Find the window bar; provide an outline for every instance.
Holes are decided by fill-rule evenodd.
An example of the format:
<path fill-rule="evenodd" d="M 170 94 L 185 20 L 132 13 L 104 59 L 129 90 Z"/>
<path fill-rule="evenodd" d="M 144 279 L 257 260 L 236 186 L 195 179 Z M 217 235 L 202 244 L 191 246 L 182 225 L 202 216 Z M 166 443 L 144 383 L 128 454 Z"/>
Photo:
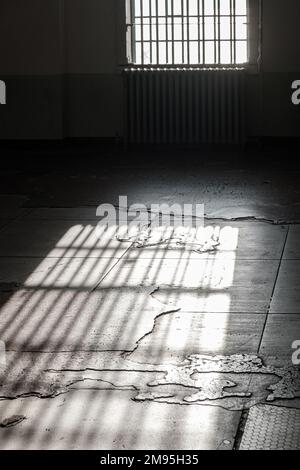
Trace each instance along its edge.
<path fill-rule="evenodd" d="M 236 64 L 236 0 L 233 0 L 233 12 L 234 16 L 233 27 L 233 32 L 234 50 L 234 64 Z"/>
<path fill-rule="evenodd" d="M 135 19 L 134 2 L 132 1 L 130 1 L 130 24 L 131 29 L 130 33 L 131 39 L 130 56 L 131 54 L 130 61 L 133 63 L 137 62 L 136 61 L 136 44 L 135 25 Z"/>
<path fill-rule="evenodd" d="M 156 0 L 156 62 L 158 66 L 160 62 L 159 57 L 159 19 L 158 4 L 158 0 Z"/>
<path fill-rule="evenodd" d="M 217 60 L 217 26 L 216 22 L 217 18 L 216 11 L 216 0 L 213 1 L 214 15 L 214 64 L 216 64 Z"/>
<path fill-rule="evenodd" d="M 170 63 L 169 62 L 168 39 L 168 0 L 165 0 L 165 32 L 166 50 L 166 64 Z"/>
<path fill-rule="evenodd" d="M 230 59 L 232 65 L 233 63 L 233 0 L 230 0 Z"/>
<path fill-rule="evenodd" d="M 171 0 L 171 20 L 172 38 L 172 63 L 174 66 L 175 62 L 175 52 L 174 47 L 175 49 L 174 38 L 174 4 L 174 0 Z"/>
<path fill-rule="evenodd" d="M 200 35 L 200 0 L 197 0 L 197 13 L 198 19 L 197 17 L 198 29 L 198 62 L 200 65 L 201 61 L 201 53 L 200 48 L 201 50 Z"/>
<path fill-rule="evenodd" d="M 246 5 L 246 16 L 243 18 L 245 18 L 246 26 L 246 36 L 247 54 L 247 62 L 249 59 L 249 53 L 250 55 L 249 46 L 249 1 L 247 0 Z"/>
<path fill-rule="evenodd" d="M 185 38 L 184 31 L 184 0 L 181 0 L 181 9 L 182 27 L 182 64 L 186 63 L 185 62 L 184 45 L 184 36 Z"/>
<path fill-rule="evenodd" d="M 190 13 L 189 4 L 189 0 L 186 0 L 187 4 L 186 3 L 187 12 L 186 10 L 187 16 L 187 63 L 190 64 L 190 37 L 189 33 L 190 27 Z"/>
<path fill-rule="evenodd" d="M 152 33 L 152 0 L 148 0 L 149 2 L 149 30 L 150 48 L 150 64 L 154 63 L 153 62 L 153 53 L 152 48 L 153 44 Z"/>
<path fill-rule="evenodd" d="M 218 14 L 218 19 L 217 17 L 218 25 L 218 60 L 218 64 L 221 64 L 221 24 L 220 7 L 220 0 L 217 0 Z"/>
<path fill-rule="evenodd" d="M 140 12 L 141 16 L 140 20 L 141 34 L 141 64 L 144 65 L 144 23 L 143 6 L 143 0 L 140 0 Z"/>
<path fill-rule="evenodd" d="M 247 24 L 246 40 L 247 42 L 247 61 L 250 60 L 250 53 L 251 55 L 250 46 L 250 40 L 249 36 L 250 32 L 249 28 L 250 24 L 249 25 L 250 19 L 250 9 L 249 0 L 247 0 L 246 11 L 246 15 L 245 20 Z M 258 7 L 260 3 L 261 2 L 258 2 Z"/>
<path fill-rule="evenodd" d="M 202 42 L 203 54 L 202 63 L 205 64 L 206 64 L 205 44 L 205 0 L 202 0 Z"/>

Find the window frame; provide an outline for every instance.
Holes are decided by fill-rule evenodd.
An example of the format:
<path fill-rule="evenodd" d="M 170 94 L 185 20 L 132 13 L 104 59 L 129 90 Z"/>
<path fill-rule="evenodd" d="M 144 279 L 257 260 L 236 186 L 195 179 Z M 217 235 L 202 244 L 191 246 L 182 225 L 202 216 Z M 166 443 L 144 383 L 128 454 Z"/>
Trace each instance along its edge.
<path fill-rule="evenodd" d="M 123 19 L 125 14 L 125 35 L 126 39 L 125 44 L 125 56 L 122 61 L 124 66 L 132 68 L 140 68 L 163 69 L 176 68 L 187 69 L 185 68 L 208 69 L 243 68 L 248 70 L 253 73 L 258 72 L 260 68 L 261 60 L 261 8 L 262 0 L 247 0 L 248 30 L 247 38 L 248 58 L 248 62 L 241 64 L 236 63 L 226 64 L 219 63 L 213 64 L 205 64 L 201 63 L 193 64 L 183 63 L 165 64 L 138 64 L 133 62 L 133 52 L 132 48 L 134 43 L 132 32 L 131 7 L 131 3 L 135 0 L 122 0 L 124 12 Z"/>

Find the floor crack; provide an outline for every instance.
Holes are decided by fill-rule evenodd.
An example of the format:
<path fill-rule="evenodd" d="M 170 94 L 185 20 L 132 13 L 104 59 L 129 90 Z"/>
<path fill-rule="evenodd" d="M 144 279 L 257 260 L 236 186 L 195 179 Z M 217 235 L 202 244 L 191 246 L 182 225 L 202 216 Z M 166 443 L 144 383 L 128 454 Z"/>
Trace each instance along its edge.
<path fill-rule="evenodd" d="M 125 352 L 120 356 L 125 359 L 131 356 L 138 348 L 141 342 L 148 336 L 152 334 L 156 326 L 156 323 L 158 319 L 166 315 L 179 312 L 182 308 L 175 308 L 177 309 L 173 309 L 166 311 L 162 312 L 155 317 L 154 320 L 153 324 L 152 329 L 141 336 L 136 342 L 135 348 L 128 352 Z M 149 295 L 151 295 L 156 291 L 159 289 L 157 288 Z"/>

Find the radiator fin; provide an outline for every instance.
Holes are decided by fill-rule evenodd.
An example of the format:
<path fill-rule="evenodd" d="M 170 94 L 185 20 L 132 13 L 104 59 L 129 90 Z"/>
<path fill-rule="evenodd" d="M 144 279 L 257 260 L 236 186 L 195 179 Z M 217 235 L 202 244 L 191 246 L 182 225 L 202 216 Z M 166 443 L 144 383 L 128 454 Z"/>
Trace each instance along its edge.
<path fill-rule="evenodd" d="M 130 69 L 125 72 L 127 99 L 127 142 L 134 144 L 242 144 L 245 140 L 245 72 L 241 70 L 196 71 L 188 70 L 142 70 Z"/>

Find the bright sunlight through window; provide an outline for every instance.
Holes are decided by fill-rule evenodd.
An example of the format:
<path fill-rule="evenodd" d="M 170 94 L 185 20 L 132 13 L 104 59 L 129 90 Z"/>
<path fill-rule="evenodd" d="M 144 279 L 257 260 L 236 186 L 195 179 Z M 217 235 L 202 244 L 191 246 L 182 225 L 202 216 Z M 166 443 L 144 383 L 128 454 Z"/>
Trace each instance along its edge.
<path fill-rule="evenodd" d="M 128 61 L 132 64 L 146 66 L 173 65 L 194 66 L 220 66 L 244 64 L 248 62 L 248 9 L 247 0 L 128 0 L 127 27 L 128 35 Z"/>

